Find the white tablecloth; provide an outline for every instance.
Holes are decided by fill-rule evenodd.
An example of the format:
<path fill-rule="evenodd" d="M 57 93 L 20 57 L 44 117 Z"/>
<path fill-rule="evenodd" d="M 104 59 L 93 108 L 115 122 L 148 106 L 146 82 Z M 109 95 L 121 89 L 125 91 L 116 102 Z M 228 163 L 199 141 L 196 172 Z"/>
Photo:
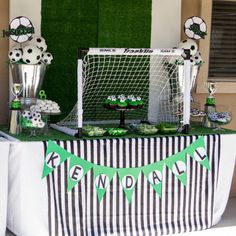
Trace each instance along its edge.
<path fill-rule="evenodd" d="M 8 209 L 7 227 L 19 236 L 49 236 L 48 213 L 48 198 L 47 179 L 41 179 L 44 157 L 44 147 L 42 142 L 24 142 L 12 144 L 9 159 L 10 166 L 9 171 L 9 186 Z M 227 204 L 234 168 L 236 149 L 236 135 L 222 135 L 220 146 L 221 154 L 219 166 L 219 175 L 214 194 L 213 213 L 212 225 L 216 224 L 219 222 Z"/>
<path fill-rule="evenodd" d="M 0 140 L 0 236 L 5 236 L 6 225 L 7 213 L 7 207 L 8 179 L 8 163 L 9 147 L 9 143 L 4 141 L 1 138 Z"/>

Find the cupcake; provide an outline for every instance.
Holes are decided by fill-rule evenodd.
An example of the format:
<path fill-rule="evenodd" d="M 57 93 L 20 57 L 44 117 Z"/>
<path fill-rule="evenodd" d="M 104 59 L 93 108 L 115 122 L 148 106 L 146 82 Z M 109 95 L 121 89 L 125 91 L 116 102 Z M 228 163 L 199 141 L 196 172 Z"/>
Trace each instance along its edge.
<path fill-rule="evenodd" d="M 124 99 L 126 100 L 126 96 L 123 94 L 119 95 L 118 94 L 118 99 L 121 99 L 119 100 Z"/>
<path fill-rule="evenodd" d="M 126 109 L 128 105 L 127 101 L 126 101 L 125 97 L 124 97 L 120 98 L 120 100 L 118 102 L 118 108 L 122 109 Z"/>
<path fill-rule="evenodd" d="M 129 104 L 129 108 L 133 109 L 137 109 L 138 107 L 138 103 L 135 97 L 132 97 L 130 101 L 129 99 L 128 106 Z"/>
<path fill-rule="evenodd" d="M 127 100 L 128 102 L 132 100 L 133 97 L 134 99 L 134 95 L 128 95 Z"/>
<path fill-rule="evenodd" d="M 138 108 L 143 108 L 144 104 L 144 102 L 139 95 L 137 98 Z"/>
<path fill-rule="evenodd" d="M 116 109 L 118 104 L 118 100 L 117 100 L 116 96 L 112 95 L 114 96 L 111 96 L 111 100 L 109 104 L 110 109 Z"/>

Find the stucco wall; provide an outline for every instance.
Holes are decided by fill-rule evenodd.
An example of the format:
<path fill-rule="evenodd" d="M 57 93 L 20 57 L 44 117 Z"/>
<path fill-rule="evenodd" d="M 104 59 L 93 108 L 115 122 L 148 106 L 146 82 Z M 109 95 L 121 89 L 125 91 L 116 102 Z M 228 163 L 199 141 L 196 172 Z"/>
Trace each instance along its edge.
<path fill-rule="evenodd" d="M 230 110 L 233 114 L 233 119 L 231 123 L 227 126 L 226 127 L 234 129 L 236 129 L 236 90 L 235 93 L 226 94 L 224 93 L 217 93 L 219 94 L 214 95 L 216 99 L 217 104 L 224 104 L 228 106 Z M 207 4 L 208 1 L 210 5 L 210 0 L 182 0 L 182 25 L 187 18 L 191 16 L 196 15 L 200 16 L 201 14 L 201 1 L 205 1 L 204 4 Z M 203 94 L 195 93 L 194 95 L 195 101 L 201 102 L 200 103 L 203 108 L 206 98 L 207 94 Z M 233 181 L 231 191 L 231 196 L 236 196 L 236 168 L 235 168 Z M 182 38 L 186 38 L 185 33 L 184 35 L 183 29 L 181 33 Z M 199 76 L 198 80 L 202 78 L 199 78 L 205 73 L 200 73 Z M 206 53 L 208 52 L 203 52 L 204 55 L 208 54 Z M 202 68 L 202 70 L 206 69 L 207 68 Z M 210 34 L 210 32 L 207 33 Z"/>
<path fill-rule="evenodd" d="M 7 38 L 3 38 L 1 34 L 0 41 L 0 124 L 6 124 L 8 115 L 8 61 L 7 57 L 8 51 L 8 40 Z M 8 1 L 6 0 L 2 0 L 4 1 L 0 1 L 0 29 L 6 29 L 8 28 L 9 8 Z"/>

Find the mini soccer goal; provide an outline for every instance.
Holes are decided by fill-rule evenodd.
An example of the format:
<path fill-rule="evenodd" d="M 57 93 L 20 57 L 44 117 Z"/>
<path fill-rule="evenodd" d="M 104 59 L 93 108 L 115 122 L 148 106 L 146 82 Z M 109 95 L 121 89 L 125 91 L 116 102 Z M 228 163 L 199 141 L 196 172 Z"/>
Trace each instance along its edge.
<path fill-rule="evenodd" d="M 183 49 L 142 49 L 120 48 L 91 48 L 91 49 L 79 51 L 78 67 L 77 71 L 78 75 L 77 81 L 78 87 L 78 99 L 77 103 L 67 117 L 58 123 L 53 127 L 73 135 L 79 130 L 80 135 L 84 124 L 119 124 L 120 116 L 119 112 L 110 110 L 104 108 L 104 102 L 108 96 L 112 95 L 117 96 L 121 94 L 139 96 L 144 102 L 144 108 L 126 112 L 125 116 L 126 123 L 138 122 L 143 121 L 153 123 L 168 122 L 177 123 L 181 126 L 185 127 L 185 133 L 189 124 L 190 114 L 190 61 L 182 58 Z"/>

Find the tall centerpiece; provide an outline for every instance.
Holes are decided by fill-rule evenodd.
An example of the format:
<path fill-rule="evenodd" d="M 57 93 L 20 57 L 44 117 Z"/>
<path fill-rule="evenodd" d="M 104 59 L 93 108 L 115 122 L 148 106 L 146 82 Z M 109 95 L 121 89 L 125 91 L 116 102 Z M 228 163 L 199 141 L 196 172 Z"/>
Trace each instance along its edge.
<path fill-rule="evenodd" d="M 208 115 L 216 111 L 216 101 L 213 95 L 216 91 L 216 83 L 214 82 L 210 82 L 210 81 L 206 83 L 207 85 L 208 92 L 209 94 L 207 98 L 206 97 L 205 109 L 205 113 L 207 114 L 204 120 L 204 127 L 213 128 L 215 127 L 215 124 L 211 122 L 208 118 Z"/>
<path fill-rule="evenodd" d="M 34 36 L 34 28 L 32 22 L 28 18 L 23 16 L 20 16 L 13 19 L 10 23 L 9 27 L 9 31 L 4 31 L 3 35 L 8 37 L 12 39 L 16 44 L 11 47 L 8 55 L 10 62 L 10 67 L 12 78 L 10 82 L 10 87 L 14 88 L 16 84 L 21 84 L 21 93 L 17 95 L 22 95 L 19 99 L 23 108 L 23 109 L 37 103 L 37 97 L 43 83 L 44 78 L 47 66 L 52 62 L 53 58 L 52 54 L 47 51 L 47 46 L 46 42 L 44 38 L 40 36 Z"/>
<path fill-rule="evenodd" d="M 20 123 L 21 117 L 21 103 L 19 99 L 20 98 L 18 98 L 22 91 L 22 84 L 20 83 L 12 83 L 11 87 L 10 87 L 12 94 L 16 97 L 12 100 L 10 108 L 11 112 L 10 117 L 10 127 L 9 132 L 12 134 L 19 134 L 21 131 L 21 127 Z"/>
<path fill-rule="evenodd" d="M 22 17 L 17 17 L 12 20 L 9 27 L 14 34 L 9 36 L 11 39 L 17 43 L 17 44 L 12 47 L 9 52 L 10 66 L 11 69 L 13 82 L 18 81 L 22 84 L 23 88 L 21 100 L 23 104 L 26 103 L 34 103 L 39 91 L 41 88 L 43 81 L 47 65 L 51 64 L 53 58 L 51 53 L 47 52 L 47 46 L 46 42 L 44 38 L 40 36 L 33 36 L 34 31 L 32 22 L 28 18 L 21 16 Z"/>

